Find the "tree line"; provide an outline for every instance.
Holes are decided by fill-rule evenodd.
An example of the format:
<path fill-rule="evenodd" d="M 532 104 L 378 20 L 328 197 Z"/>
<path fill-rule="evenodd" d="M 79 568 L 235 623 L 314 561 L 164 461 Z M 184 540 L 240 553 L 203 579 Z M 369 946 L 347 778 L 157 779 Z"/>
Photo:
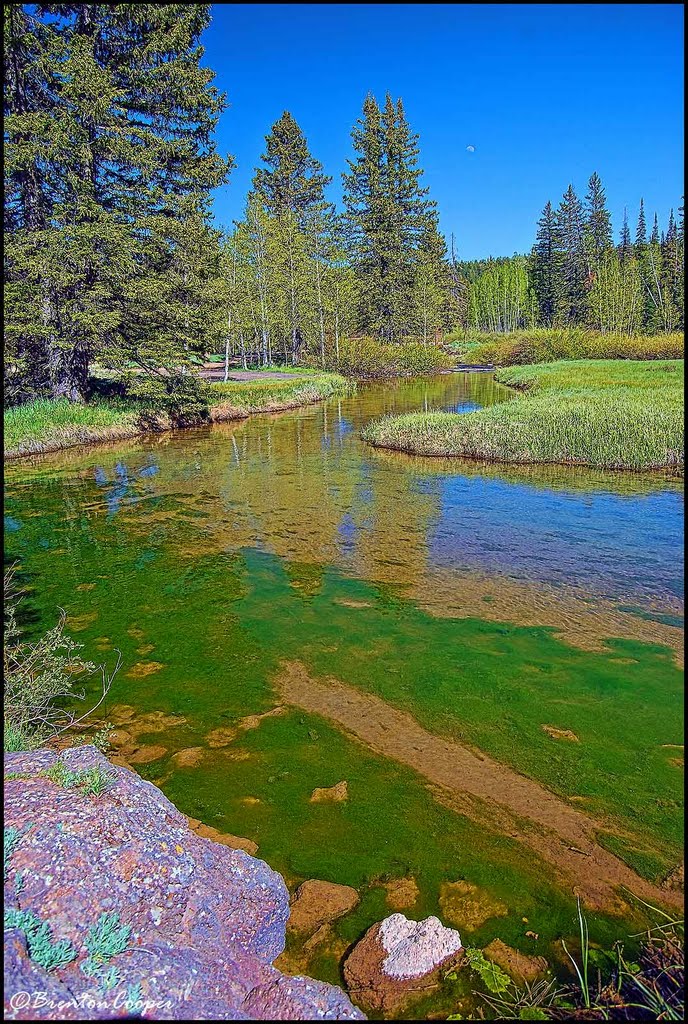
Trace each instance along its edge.
<path fill-rule="evenodd" d="M 418 137 L 410 128 L 401 99 L 367 97 L 352 133 L 352 156 L 344 173 L 341 211 L 326 199 L 328 177 L 291 113 L 286 110 L 271 129 L 240 220 L 220 231 L 209 215 L 212 191 L 228 179 L 234 160 L 217 152 L 213 133 L 227 102 L 213 85 L 213 72 L 202 66 L 201 34 L 210 22 L 210 4 L 36 4 L 8 6 L 5 21 L 5 379 L 7 400 L 14 402 L 45 395 L 80 400 L 89 393 L 89 369 L 96 362 L 125 381 L 131 393 L 172 399 L 192 388 L 191 364 L 205 353 L 224 351 L 227 365 L 237 355 L 244 364 L 304 361 L 336 366 L 343 339 L 366 334 L 392 344 L 412 337 L 428 345 L 459 329 L 506 331 L 533 325 L 582 325 L 617 331 L 669 331 L 683 326 L 683 207 L 661 232 L 656 217 L 648 235 L 643 206 L 633 241 L 626 223 L 615 246 L 601 180 L 593 174 L 583 203 L 570 186 L 557 210 L 546 204 L 531 254 L 469 263 L 458 261 L 439 230 L 437 208 L 422 180 Z"/>
<path fill-rule="evenodd" d="M 456 271 L 464 286 L 461 315 L 462 327 L 490 331 L 506 331 L 527 327 L 580 327 L 625 334 L 670 332 L 684 329 L 684 213 L 682 201 L 676 219 L 672 209 L 666 227 L 661 230 L 656 212 L 649 232 L 642 198 L 634 237 L 631 233 L 626 212 L 617 244 L 613 242 L 612 225 L 602 181 L 596 171 L 589 179 L 587 192 L 582 202 L 570 184 L 557 209 L 548 201 L 538 222 L 535 243 L 530 255 L 461 265 Z"/>

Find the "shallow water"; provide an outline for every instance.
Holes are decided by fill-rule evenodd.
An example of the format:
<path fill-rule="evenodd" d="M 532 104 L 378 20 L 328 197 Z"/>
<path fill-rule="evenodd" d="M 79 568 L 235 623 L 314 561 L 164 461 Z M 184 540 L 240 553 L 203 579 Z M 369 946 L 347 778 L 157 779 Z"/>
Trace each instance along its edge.
<path fill-rule="evenodd" d="M 369 448 L 358 434 L 371 417 L 425 408 L 469 409 L 512 397 L 488 375 L 455 375 L 361 387 L 357 395 L 297 411 L 25 460 L 6 471 L 6 558 L 19 561 L 27 625 L 37 631 L 53 621 L 60 606 L 89 658 L 113 663 L 119 648 L 124 662 L 109 695 L 105 716 L 123 723 L 137 770 L 159 784 L 182 811 L 221 830 L 254 839 L 263 857 L 294 885 L 308 876 L 353 884 L 363 901 L 299 967 L 336 981 L 341 952 L 366 926 L 391 911 L 384 883 L 412 875 L 419 889 L 411 917 L 434 913 L 459 926 L 465 941 L 479 946 L 497 936 L 524 950 L 559 958 L 557 938 L 573 933 L 573 880 L 560 865 L 534 855 L 518 817 L 496 819 L 488 801 L 460 800 L 461 778 L 453 791 L 435 785 L 421 758 L 405 757 L 393 721 L 385 750 L 369 742 L 354 718 L 314 712 L 307 686 L 298 698 L 283 688 L 287 662 L 312 681 L 331 679 L 411 716 L 428 733 L 479 751 L 536 781 L 598 822 L 600 842 L 644 878 L 657 881 L 679 860 L 681 843 L 680 736 L 683 494 L 678 483 L 662 476 L 604 473 L 560 467 L 510 467 L 412 458 Z M 448 883 L 462 880 L 476 887 L 489 915 L 452 910 Z M 591 930 L 601 943 L 618 936 L 611 906 L 591 912 Z M 346 802 L 311 802 L 312 791 L 347 780 Z M 574 739 L 554 738 L 543 726 L 573 733 Z M 247 721 L 277 706 L 279 714 Z"/>

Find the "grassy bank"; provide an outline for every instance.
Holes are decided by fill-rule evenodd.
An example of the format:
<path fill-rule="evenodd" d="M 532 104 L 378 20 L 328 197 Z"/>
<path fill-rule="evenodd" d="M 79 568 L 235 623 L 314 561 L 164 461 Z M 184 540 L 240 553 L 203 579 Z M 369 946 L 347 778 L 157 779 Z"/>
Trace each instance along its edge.
<path fill-rule="evenodd" d="M 571 328 L 541 328 L 498 334 L 470 332 L 464 337 L 450 337 L 446 346 L 459 360 L 477 365 L 493 364 L 497 366 L 517 365 L 564 360 L 628 359 L 633 360 L 678 359 L 684 356 L 684 333 L 632 336 Z"/>
<path fill-rule="evenodd" d="M 372 444 L 416 454 L 436 456 L 456 456 L 511 463 L 556 463 L 586 465 L 600 468 L 637 470 L 668 469 L 678 473 L 683 471 L 684 432 L 683 427 L 683 361 L 586 361 L 580 360 L 498 370 L 496 380 L 525 392 L 519 399 L 467 414 L 437 412 L 412 414 L 378 420 L 368 425 L 362 436 Z"/>
<path fill-rule="evenodd" d="M 4 459 L 13 458 L 104 441 L 131 438 L 146 432 L 170 430 L 175 425 L 168 413 L 157 410 L 144 403 L 117 399 L 97 399 L 85 404 L 71 403 L 65 400 L 40 400 L 4 411 Z M 204 390 L 207 406 L 206 416 L 195 419 L 195 423 L 243 418 L 253 413 L 283 410 L 313 403 L 348 391 L 354 386 L 340 375 L 304 370 L 292 380 L 264 380 L 253 382 L 234 382 L 206 385 Z"/>

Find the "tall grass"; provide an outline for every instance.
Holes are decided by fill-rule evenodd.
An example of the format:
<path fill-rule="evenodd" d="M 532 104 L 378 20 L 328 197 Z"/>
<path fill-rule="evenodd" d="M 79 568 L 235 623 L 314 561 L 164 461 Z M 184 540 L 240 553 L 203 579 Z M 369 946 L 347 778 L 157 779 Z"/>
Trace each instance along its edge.
<path fill-rule="evenodd" d="M 132 436 L 137 433 L 138 408 L 134 404 L 109 400 L 95 400 L 88 404 L 72 403 L 65 399 L 40 399 L 26 404 L 12 407 L 4 412 L 4 452 L 13 451 L 29 453 L 43 450 L 47 446 L 58 448 L 83 443 L 106 436 L 114 438 Z"/>
<path fill-rule="evenodd" d="M 527 393 L 522 398 L 466 414 L 436 412 L 411 414 L 374 421 L 363 432 L 364 439 L 375 445 L 429 456 L 458 456 L 499 462 L 579 464 L 602 468 L 635 470 L 668 469 L 678 473 L 683 470 L 684 450 L 682 361 L 635 362 L 573 361 L 501 370 L 495 378 Z"/>
<path fill-rule="evenodd" d="M 597 359 L 621 359 L 644 360 L 684 358 L 684 333 L 633 336 L 573 328 L 535 328 L 504 334 L 469 332 L 464 336 L 451 335 L 445 341 L 445 346 L 461 360 L 478 365 L 492 364 L 497 366 L 518 365 L 562 360 Z"/>

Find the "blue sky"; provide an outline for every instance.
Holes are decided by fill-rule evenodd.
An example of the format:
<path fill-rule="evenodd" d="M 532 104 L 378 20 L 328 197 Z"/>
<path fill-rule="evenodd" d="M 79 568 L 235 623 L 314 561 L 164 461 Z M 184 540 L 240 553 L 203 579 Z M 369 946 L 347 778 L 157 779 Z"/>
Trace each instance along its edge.
<path fill-rule="evenodd" d="M 419 134 L 424 179 L 439 207 L 441 227 L 448 239 L 453 231 L 458 256 L 465 259 L 527 251 L 533 243 L 536 222 L 547 199 L 557 203 L 570 181 L 582 197 L 592 170 L 602 175 L 617 236 L 625 204 L 634 230 L 640 196 L 644 197 L 649 223 L 656 209 L 663 224 L 683 192 L 683 11 L 681 5 L 616 5 L 214 4 L 212 26 L 204 33 L 205 63 L 217 72 L 216 83 L 230 102 L 216 133 L 220 152 L 234 154 L 237 164 L 229 184 L 218 190 L 213 204 L 218 224 L 228 225 L 239 216 L 269 128 L 286 108 L 304 129 L 311 151 L 334 179 L 329 191 L 332 202 L 341 198 L 341 174 L 351 153 L 350 132 L 369 90 L 382 102 L 385 92 L 402 97 L 411 127 Z"/>

